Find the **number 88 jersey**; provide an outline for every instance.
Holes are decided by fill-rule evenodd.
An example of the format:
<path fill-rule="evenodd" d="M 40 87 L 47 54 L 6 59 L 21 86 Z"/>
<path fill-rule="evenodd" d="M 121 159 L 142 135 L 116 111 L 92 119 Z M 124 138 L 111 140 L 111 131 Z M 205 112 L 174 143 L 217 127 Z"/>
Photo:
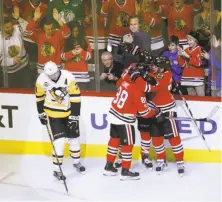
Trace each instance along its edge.
<path fill-rule="evenodd" d="M 155 110 L 149 107 L 149 106 L 144 95 L 144 92 L 139 91 L 134 83 L 127 82 L 122 80 L 119 85 L 118 90 L 114 99 L 113 99 L 111 107 L 109 112 L 108 119 L 110 123 L 118 125 L 125 124 L 131 124 L 135 123 L 137 115 L 138 116 L 146 118 L 147 118 L 151 117 L 155 115 Z"/>

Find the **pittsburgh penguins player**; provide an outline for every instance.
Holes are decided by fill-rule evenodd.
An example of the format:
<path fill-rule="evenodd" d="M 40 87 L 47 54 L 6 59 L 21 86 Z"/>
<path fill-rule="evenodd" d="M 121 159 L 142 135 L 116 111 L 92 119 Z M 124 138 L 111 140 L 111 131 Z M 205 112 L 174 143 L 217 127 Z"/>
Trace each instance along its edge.
<path fill-rule="evenodd" d="M 72 74 L 65 70 L 60 70 L 55 63 L 50 61 L 45 64 L 44 68 L 44 72 L 39 75 L 36 82 L 36 96 L 37 108 L 39 115 L 40 122 L 44 125 L 49 124 L 53 135 L 53 141 L 58 157 L 60 166 L 62 165 L 66 138 L 68 138 L 70 154 L 73 160 L 73 165 L 79 172 L 84 173 L 85 171 L 85 167 L 81 165 L 80 160 L 79 121 L 81 103 L 80 94 L 80 90 L 75 80 L 75 78 Z M 53 151 L 52 158 L 53 156 L 54 171 L 53 175 L 59 180 L 63 180 L 54 152 Z"/>

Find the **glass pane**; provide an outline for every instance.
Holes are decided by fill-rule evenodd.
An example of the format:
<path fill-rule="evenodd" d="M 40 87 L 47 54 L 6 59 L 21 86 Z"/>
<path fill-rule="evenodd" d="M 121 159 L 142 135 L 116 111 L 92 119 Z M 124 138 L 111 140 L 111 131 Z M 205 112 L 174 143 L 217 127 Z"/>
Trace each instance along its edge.
<path fill-rule="evenodd" d="M 5 5 L 3 1 L 1 1 L 0 4 L 0 87 L 7 87 L 7 71 L 6 73 L 7 69 L 5 67 L 5 52 L 3 51 L 5 46 L 4 35 L 4 21 L 5 9 Z"/>
<path fill-rule="evenodd" d="M 221 1 L 214 0 L 213 2 L 212 0 L 211 11 L 211 22 L 210 26 L 211 34 L 211 50 L 209 51 L 209 55 L 205 56 L 210 59 L 207 61 L 209 62 L 209 66 L 208 71 L 209 69 L 208 82 L 208 86 L 209 92 L 211 89 L 211 95 L 214 97 L 221 97 Z M 211 56 L 210 58 L 208 57 Z"/>

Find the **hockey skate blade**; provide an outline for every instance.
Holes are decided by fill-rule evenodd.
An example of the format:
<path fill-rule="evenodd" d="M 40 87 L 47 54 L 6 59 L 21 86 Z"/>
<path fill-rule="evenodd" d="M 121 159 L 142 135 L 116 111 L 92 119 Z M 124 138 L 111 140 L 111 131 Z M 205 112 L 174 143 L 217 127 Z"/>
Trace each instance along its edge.
<path fill-rule="evenodd" d="M 146 168 L 150 171 L 153 171 L 153 167 L 148 167 Z"/>
<path fill-rule="evenodd" d="M 140 180 L 140 176 L 133 177 L 129 176 L 122 176 L 121 174 L 120 179 L 121 181 L 134 180 Z"/>
<path fill-rule="evenodd" d="M 86 171 L 81 171 L 83 172 L 79 171 L 78 172 L 82 175 L 86 175 Z"/>
<path fill-rule="evenodd" d="M 105 170 L 103 173 L 104 176 L 115 176 L 119 173 L 118 172 L 114 172 L 108 171 Z"/>

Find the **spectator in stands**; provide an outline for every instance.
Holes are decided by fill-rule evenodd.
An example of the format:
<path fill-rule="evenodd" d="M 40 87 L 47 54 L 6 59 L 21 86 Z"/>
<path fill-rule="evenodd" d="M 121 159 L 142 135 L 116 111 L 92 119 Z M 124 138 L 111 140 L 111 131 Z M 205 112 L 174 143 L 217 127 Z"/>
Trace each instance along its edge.
<path fill-rule="evenodd" d="M 47 8 L 47 4 L 43 3 L 43 1 L 39 0 L 31 0 L 27 1 L 23 0 L 15 0 L 17 1 L 13 1 L 13 6 L 19 8 L 21 15 L 21 16 L 25 21 L 26 27 L 27 25 L 29 20 L 33 19 L 35 10 L 37 8 L 39 8 L 41 13 L 42 13 L 40 20 L 41 21 L 45 16 Z M 38 52 L 38 48 L 34 41 L 26 37 L 24 37 L 24 43 L 26 51 L 29 53 L 30 61 L 30 69 L 31 67 L 30 76 L 30 80 L 34 87 L 36 81 L 37 75 L 37 70 Z"/>
<path fill-rule="evenodd" d="M 47 17 L 52 19 L 53 20 L 53 14 L 52 16 L 53 10 L 53 9 L 57 9 L 58 12 L 62 22 L 65 24 L 75 20 L 76 21 L 78 21 L 81 25 L 85 17 L 85 13 L 84 4 L 83 0 L 52 0 L 48 2 Z M 53 21 L 53 24 L 55 29 L 56 29 L 60 28 L 60 25 L 55 21 Z"/>
<path fill-rule="evenodd" d="M 139 30 L 140 26 L 139 16 L 132 16 L 131 15 L 130 20 L 129 32 L 124 35 L 122 40 L 124 41 L 122 42 L 130 43 L 134 44 L 134 45 L 139 47 L 143 50 L 148 50 L 146 51 L 151 52 L 151 39 L 149 33 L 142 31 Z M 139 57 L 137 56 L 133 56 L 133 55 L 126 52 L 122 53 L 121 53 L 123 57 L 122 63 L 124 64 L 124 68 L 126 68 L 132 63 L 138 62 L 139 61 Z M 115 60 L 116 60 L 115 56 L 114 59 Z M 119 61 L 118 59 L 117 61 Z"/>
<path fill-rule="evenodd" d="M 208 68 L 209 72 L 208 79 L 209 79 L 208 84 L 212 92 L 211 93 L 212 96 L 215 97 L 221 97 L 221 49 L 222 45 L 221 36 L 221 22 L 219 22 L 217 26 L 214 28 L 214 32 L 212 38 L 212 45 L 211 49 L 208 53 L 204 51 L 201 56 L 209 61 L 209 65 Z"/>
<path fill-rule="evenodd" d="M 217 22 L 216 23 L 218 12 L 216 11 L 212 11 L 212 13 L 210 12 L 211 4 L 211 0 L 201 0 L 202 10 L 202 12 L 198 13 L 194 18 L 194 26 L 193 24 L 194 31 L 198 31 L 200 33 L 199 44 L 200 45 L 206 50 L 209 50 L 210 48 L 209 39 L 210 41 L 210 27 L 215 27 Z"/>
<path fill-rule="evenodd" d="M 38 47 L 38 63 L 37 65 L 38 73 L 41 73 L 43 69 L 46 62 L 51 61 L 55 62 L 58 66 L 60 69 L 61 67 L 61 51 L 63 50 L 64 44 L 64 40 L 68 38 L 70 35 L 70 30 L 62 21 L 57 10 L 53 8 L 53 16 L 54 20 L 56 20 L 61 27 L 61 29 L 59 30 L 54 30 L 53 28 L 53 24 L 51 20 L 46 20 L 46 22 L 44 18 L 43 25 L 43 29 L 39 29 L 39 21 L 41 17 L 42 12 L 41 14 L 40 8 L 36 8 L 34 13 L 34 17 L 33 20 L 30 20 L 27 26 L 25 34 L 28 37 L 36 43 Z"/>
<path fill-rule="evenodd" d="M 178 54 L 179 39 L 178 37 L 173 35 L 169 37 L 168 48 L 169 50 L 166 51 L 161 55 L 169 58 L 171 63 L 171 67 L 173 82 L 172 89 L 172 93 L 178 94 L 178 89 L 179 89 L 181 85 L 181 81 L 183 70 L 186 64 L 186 61 L 180 56 Z"/>
<path fill-rule="evenodd" d="M 193 21 L 195 13 L 196 12 L 200 10 L 201 6 L 199 0 L 193 0 L 193 4 L 187 5 L 185 5 L 184 0 L 174 0 L 173 5 L 161 5 L 159 4 L 159 0 L 154 0 L 155 4 L 154 7 L 158 14 L 168 19 L 168 35 L 170 36 L 174 35 L 178 37 L 180 41 L 180 45 L 184 48 L 188 47 L 188 43 L 186 37 L 188 33 L 192 31 L 193 27 Z"/>
<path fill-rule="evenodd" d="M 106 81 L 108 83 L 114 83 L 114 85 L 119 78 L 120 78 L 123 71 L 123 66 L 122 64 L 115 61 L 113 59 L 112 53 L 106 51 L 102 53 L 101 58 L 102 62 L 104 66 L 104 72 L 101 74 L 100 79 Z"/>
<path fill-rule="evenodd" d="M 97 0 L 96 3 L 97 1 L 97 29 L 98 39 L 97 37 L 98 43 L 98 50 L 102 51 L 103 49 L 103 52 L 106 47 L 107 41 L 107 27 L 106 29 L 107 21 L 107 17 L 101 14 L 101 8 L 102 4 L 101 0 Z M 91 0 L 85 0 L 85 9 L 86 15 L 85 19 L 83 23 L 85 30 L 86 35 L 88 39 L 93 50 L 96 48 L 94 38 L 93 24 L 92 13 L 92 9 Z"/>
<path fill-rule="evenodd" d="M 141 28 L 139 29 L 149 33 L 150 31 L 151 39 L 151 45 L 152 55 L 155 56 L 159 56 L 165 49 L 164 39 L 162 33 L 162 27 L 163 25 L 161 16 L 157 14 L 154 8 L 154 4 L 152 1 L 148 0 L 143 0 L 143 5 L 138 15 L 141 17 L 140 24 L 142 24 Z"/>
<path fill-rule="evenodd" d="M 201 55 L 202 51 L 202 47 L 199 46 L 198 43 L 199 34 L 196 32 L 190 32 L 187 36 L 188 43 L 189 47 L 184 50 L 186 51 L 183 51 L 180 47 L 179 51 L 179 55 L 183 57 L 187 62 L 187 68 L 184 69 L 182 77 L 182 84 L 183 86 L 187 86 L 188 95 L 192 95 L 205 96 L 205 89 L 204 80 L 205 76 L 204 69 L 203 65 L 205 65 L 204 61 L 202 59 Z"/>
<path fill-rule="evenodd" d="M 83 89 L 87 90 L 88 86 L 87 87 L 87 82 L 89 85 L 90 79 L 90 78 L 88 70 L 88 66 L 87 61 L 91 58 L 92 50 L 88 40 L 84 32 L 83 26 L 78 23 L 78 21 L 74 21 L 69 24 L 69 26 L 71 30 L 71 35 L 65 42 L 64 51 L 65 52 L 61 54 L 61 58 L 65 61 L 65 69 L 71 72 L 75 76 L 76 80 L 80 85 L 80 88 Z"/>
<path fill-rule="evenodd" d="M 6 68 L 6 70 L 8 74 L 8 83 L 10 88 L 25 88 L 29 87 L 29 57 L 24 47 L 23 36 L 23 30 L 19 23 L 17 25 L 13 25 L 12 20 L 11 18 L 5 17 L 4 20 L 4 36 L 5 44 L 1 43 L 0 44 L 0 62 L 1 70 L 2 72 L 2 68 Z M 17 8 L 17 13 L 13 13 L 13 15 L 17 20 L 19 17 L 19 13 Z M 1 32 L 0 37 L 2 40 L 2 34 Z"/>
<path fill-rule="evenodd" d="M 122 38 L 123 35 L 128 31 L 129 23 L 130 16 L 135 15 L 136 11 L 135 10 L 135 4 L 136 0 L 114 0 L 116 1 L 103 0 L 102 2 L 102 6 L 101 10 L 102 14 L 106 16 L 108 19 L 107 27 L 108 31 L 108 44 L 107 49 L 108 51 L 112 51 L 114 58 L 118 50 L 117 49 L 118 44 L 121 42 Z"/>

